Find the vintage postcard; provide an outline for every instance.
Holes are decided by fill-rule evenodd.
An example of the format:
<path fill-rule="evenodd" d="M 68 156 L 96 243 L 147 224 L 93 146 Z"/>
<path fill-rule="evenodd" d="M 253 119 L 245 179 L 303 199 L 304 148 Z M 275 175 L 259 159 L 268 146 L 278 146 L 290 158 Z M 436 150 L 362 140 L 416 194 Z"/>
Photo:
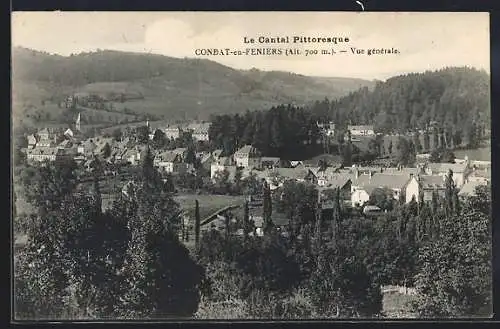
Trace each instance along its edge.
<path fill-rule="evenodd" d="M 13 320 L 250 320 L 488 318 L 492 317 L 490 95 L 489 13 L 250 12 L 13 12 L 12 17 L 12 82 Z"/>

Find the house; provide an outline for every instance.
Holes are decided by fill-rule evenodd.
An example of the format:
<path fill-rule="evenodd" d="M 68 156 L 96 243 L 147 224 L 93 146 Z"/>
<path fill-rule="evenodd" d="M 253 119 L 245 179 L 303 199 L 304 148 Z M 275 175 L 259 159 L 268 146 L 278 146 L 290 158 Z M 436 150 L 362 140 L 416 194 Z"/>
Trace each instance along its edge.
<path fill-rule="evenodd" d="M 317 123 L 318 128 L 327 136 L 331 137 L 335 135 L 335 130 L 336 126 L 333 122 L 329 122 L 327 123 Z"/>
<path fill-rule="evenodd" d="M 53 140 L 55 136 L 54 135 L 53 131 L 52 131 L 47 128 L 45 128 L 43 129 L 36 134 L 38 135 L 40 140 Z"/>
<path fill-rule="evenodd" d="M 69 127 L 64 133 L 64 135 L 65 137 L 70 139 L 74 137 L 74 133 Z"/>
<path fill-rule="evenodd" d="M 215 178 L 218 172 L 223 171 L 232 166 L 233 166 L 233 161 L 228 157 L 221 157 L 221 158 L 214 160 L 210 166 L 210 176 L 212 180 Z"/>
<path fill-rule="evenodd" d="M 450 169 L 453 173 L 452 178 L 457 188 L 461 188 L 465 182 L 468 175 L 471 171 L 468 161 L 461 163 L 430 163 L 426 165 L 425 170 L 426 175 L 439 175 L 444 176 L 448 175 Z"/>
<path fill-rule="evenodd" d="M 359 175 L 357 171 L 354 172 L 355 176 L 351 186 L 352 200 L 353 207 L 357 203 L 361 205 L 359 201 L 365 198 L 364 192 L 356 193 L 356 191 L 361 190 L 369 194 L 376 188 L 386 188 L 392 190 L 394 199 L 399 200 L 412 176 L 402 174 L 398 174 L 371 172 L 368 174 Z"/>
<path fill-rule="evenodd" d="M 200 141 L 207 142 L 209 141 L 209 133 L 210 123 L 199 123 L 201 124 L 196 124 L 188 126 L 188 129 L 191 130 L 193 139 L 196 141 Z"/>
<path fill-rule="evenodd" d="M 168 139 L 172 139 L 174 140 L 179 138 L 180 136 L 180 128 L 177 126 L 170 126 L 162 130 L 165 134 L 165 137 Z"/>
<path fill-rule="evenodd" d="M 57 138 L 55 134 L 48 133 L 42 133 L 42 135 L 39 135 L 39 137 L 36 147 L 44 147 L 51 148 L 56 146 L 57 144 L 56 142 Z"/>
<path fill-rule="evenodd" d="M 480 182 L 487 183 L 491 181 L 491 171 L 488 167 L 483 169 L 473 169 L 473 170 L 468 176 L 466 181 L 469 182 Z"/>
<path fill-rule="evenodd" d="M 182 162 L 179 154 L 175 153 L 171 151 L 166 151 L 159 153 L 155 156 L 154 161 L 154 166 L 158 167 L 162 171 L 167 173 L 171 173 L 181 171 L 183 166 L 179 166 Z"/>
<path fill-rule="evenodd" d="M 148 136 L 149 136 L 149 140 L 153 140 L 155 135 L 156 135 L 157 131 L 159 131 L 163 132 L 162 130 L 157 128 L 157 129 L 154 130 L 150 132 Z"/>
<path fill-rule="evenodd" d="M 250 168 L 261 168 L 261 157 L 260 153 L 256 148 L 251 145 L 246 145 L 234 153 L 234 159 L 237 167 Z"/>
<path fill-rule="evenodd" d="M 461 197 L 475 196 L 476 194 L 476 188 L 480 186 L 487 186 L 488 184 L 487 182 L 483 181 L 468 181 L 463 185 L 458 194 Z"/>
<path fill-rule="evenodd" d="M 210 170 L 211 166 L 216 160 L 213 155 L 209 153 L 210 154 L 205 154 L 201 156 L 200 161 L 201 166 L 206 170 Z"/>
<path fill-rule="evenodd" d="M 127 151 L 127 149 L 123 147 L 116 146 L 112 151 L 111 158 L 114 159 L 115 162 L 121 162 L 125 160 L 125 156 Z"/>
<path fill-rule="evenodd" d="M 211 167 L 211 178 L 214 183 L 222 174 L 227 173 L 227 178 L 229 182 L 235 181 L 237 171 L 240 170 L 241 176 L 240 178 L 243 179 L 244 177 L 244 173 L 240 168 L 233 165 L 227 165 L 229 166 L 214 167 L 216 166 Z"/>
<path fill-rule="evenodd" d="M 215 159 L 216 159 L 220 158 L 223 151 L 222 149 L 217 149 L 213 151 L 212 154 L 214 158 Z"/>
<path fill-rule="evenodd" d="M 350 132 L 351 136 L 375 136 L 374 127 L 375 126 L 369 125 L 349 125 L 347 129 Z"/>
<path fill-rule="evenodd" d="M 177 148 L 173 150 L 170 151 L 179 156 L 181 162 L 186 160 L 185 159 L 187 154 L 187 148 Z"/>
<path fill-rule="evenodd" d="M 72 96 L 68 96 L 65 100 L 65 107 L 68 108 L 72 108 L 76 103 L 76 99 Z"/>
<path fill-rule="evenodd" d="M 365 204 L 365 203 L 369 201 L 370 196 L 374 190 L 378 188 L 379 187 L 373 186 L 364 186 L 366 187 L 361 187 L 357 188 L 352 192 L 351 197 L 351 203 L 353 207 L 361 206 Z"/>
<path fill-rule="evenodd" d="M 135 148 L 129 149 L 127 150 L 123 156 L 123 160 L 132 165 L 137 165 L 140 163 L 144 149 L 136 146 Z"/>
<path fill-rule="evenodd" d="M 326 168 L 321 168 L 315 173 L 317 177 L 317 182 L 318 186 L 323 187 L 325 187 L 333 184 L 333 180 L 339 177 L 342 177 L 348 179 L 352 179 L 353 175 L 352 174 L 348 172 L 340 173 L 339 169 L 338 169 L 334 167 L 328 167 Z"/>
<path fill-rule="evenodd" d="M 320 190 L 323 191 L 333 189 L 339 189 L 340 193 L 340 200 L 349 200 L 351 196 L 352 183 L 353 177 L 349 174 L 345 174 L 337 173 L 332 176 L 328 178 L 327 184 L 320 187 Z"/>
<path fill-rule="evenodd" d="M 97 154 L 102 154 L 107 144 L 112 149 L 115 144 L 115 142 L 113 138 L 104 138 L 100 137 L 102 138 L 97 138 L 94 140 L 96 147 L 94 151 Z"/>
<path fill-rule="evenodd" d="M 262 167 L 271 169 L 272 168 L 279 167 L 281 163 L 281 161 L 279 157 L 262 157 L 261 160 L 261 165 Z"/>
<path fill-rule="evenodd" d="M 97 147 L 98 146 L 94 143 L 93 139 L 89 139 L 89 140 L 82 141 L 77 147 L 77 154 L 79 154 L 83 155 L 87 157 L 93 155 Z"/>
<path fill-rule="evenodd" d="M 121 191 L 124 196 L 130 198 L 134 196 L 137 189 L 137 187 L 136 183 L 132 181 L 128 181 L 123 187 Z"/>
<path fill-rule="evenodd" d="M 443 197 L 446 189 L 445 182 L 445 176 L 439 175 L 416 175 L 411 178 L 407 185 L 405 189 L 405 202 L 408 203 L 413 199 L 418 202 L 420 201 L 420 196 L 422 197 L 423 201 L 427 202 L 432 200 L 432 197 L 435 192 L 438 196 Z"/>
<path fill-rule="evenodd" d="M 70 140 L 65 140 L 63 141 L 57 145 L 57 148 L 68 149 L 70 149 L 72 146 L 73 145 Z"/>
<path fill-rule="evenodd" d="M 36 146 L 37 142 L 37 140 L 34 134 L 32 134 L 27 137 L 28 145 L 28 149 L 32 149 Z"/>
<path fill-rule="evenodd" d="M 98 162 L 97 158 L 94 157 L 89 159 L 85 161 L 84 160 L 83 166 L 87 172 L 92 172 L 98 163 Z"/>
<path fill-rule="evenodd" d="M 46 147 L 42 148 L 27 149 L 26 153 L 28 162 L 32 164 L 47 161 L 55 162 L 64 160 L 69 158 L 64 149 L 60 148 L 50 147 Z"/>
<path fill-rule="evenodd" d="M 291 180 L 299 182 L 306 183 L 317 184 L 317 178 L 314 174 L 310 169 L 302 168 L 273 168 L 275 169 L 264 171 L 263 176 L 266 181 L 270 186 L 271 189 L 275 189 L 278 187 L 282 186 L 284 182 Z"/>

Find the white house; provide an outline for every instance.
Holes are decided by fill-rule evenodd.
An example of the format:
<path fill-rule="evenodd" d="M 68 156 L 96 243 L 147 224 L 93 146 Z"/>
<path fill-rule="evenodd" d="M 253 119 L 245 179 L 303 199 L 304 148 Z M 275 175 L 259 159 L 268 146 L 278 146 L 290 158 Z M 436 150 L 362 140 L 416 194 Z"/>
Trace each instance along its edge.
<path fill-rule="evenodd" d="M 77 147 L 77 154 L 82 154 L 80 155 L 88 156 L 92 155 L 97 147 L 97 146 L 91 138 L 90 140 L 86 140 L 80 143 Z"/>
<path fill-rule="evenodd" d="M 209 131 L 210 123 L 200 123 L 202 124 L 191 125 L 190 127 L 192 132 L 192 136 L 195 141 L 201 141 L 208 142 L 209 140 Z"/>
<path fill-rule="evenodd" d="M 353 207 L 360 206 L 361 206 L 366 202 L 368 202 L 371 194 L 377 187 L 371 186 L 365 186 L 367 187 L 362 187 L 358 188 L 352 192 L 351 197 L 351 203 Z"/>
<path fill-rule="evenodd" d="M 165 151 L 156 155 L 154 159 L 154 165 L 164 172 L 170 173 L 179 172 L 183 172 L 186 166 L 182 164 L 179 154 L 175 153 L 171 151 Z"/>
<path fill-rule="evenodd" d="M 64 136 L 68 138 L 73 138 L 74 136 L 74 132 L 69 128 L 64 132 Z"/>
<path fill-rule="evenodd" d="M 28 145 L 28 149 L 32 149 L 36 146 L 37 142 L 37 141 L 36 137 L 32 134 L 27 137 Z"/>
<path fill-rule="evenodd" d="M 405 189 L 405 193 L 406 203 L 410 203 L 413 198 L 418 202 L 420 201 L 420 194 L 425 202 L 431 201 L 434 193 L 437 193 L 438 197 L 443 197 L 446 189 L 445 182 L 445 176 L 439 175 L 414 175 L 408 183 Z"/>
<path fill-rule="evenodd" d="M 351 185 L 352 201 L 353 206 L 357 203 L 361 205 L 361 201 L 366 197 L 365 191 L 369 195 L 375 188 L 386 188 L 392 190 L 394 199 L 399 200 L 407 184 L 411 180 L 411 175 L 396 173 L 389 173 L 371 172 L 368 174 L 359 175 L 359 171 L 355 170 L 354 179 Z M 357 193 L 355 192 L 361 190 L 364 192 Z"/>
<path fill-rule="evenodd" d="M 261 168 L 261 156 L 259 151 L 254 147 L 250 145 L 246 145 L 242 147 L 242 148 L 235 152 L 234 157 L 235 163 L 236 161 L 236 166 L 246 168 Z"/>
<path fill-rule="evenodd" d="M 463 185 L 459 192 L 459 196 L 464 197 L 471 196 L 475 196 L 476 194 L 476 188 L 480 186 L 486 186 L 488 182 L 482 181 L 469 181 Z"/>
<path fill-rule="evenodd" d="M 171 126 L 169 127 L 168 127 L 163 130 L 167 139 L 174 139 L 174 140 L 180 137 L 180 128 L 176 126 Z"/>
<path fill-rule="evenodd" d="M 453 173 L 452 178 L 457 188 L 461 188 L 465 182 L 467 177 L 471 171 L 468 161 L 460 163 L 430 163 L 426 165 L 425 172 L 428 175 L 437 175 L 444 176 L 448 175 L 450 169 Z"/>
<path fill-rule="evenodd" d="M 374 127 L 375 126 L 369 125 L 349 125 L 348 127 L 348 131 L 350 131 L 352 137 L 353 136 L 375 136 Z"/>
<path fill-rule="evenodd" d="M 211 163 L 210 167 L 210 171 L 211 179 L 214 180 L 218 173 L 219 172 L 226 170 L 233 165 L 233 163 L 229 157 L 222 157 L 218 159 Z"/>
<path fill-rule="evenodd" d="M 487 168 L 483 168 L 485 169 L 476 169 L 471 172 L 468 176 L 466 180 L 466 182 L 478 182 L 487 183 L 492 180 L 491 179 L 491 170 Z"/>
<path fill-rule="evenodd" d="M 330 122 L 326 123 L 318 123 L 317 125 L 322 131 L 326 136 L 334 136 L 335 134 L 335 130 L 336 126 L 333 122 Z"/>
<path fill-rule="evenodd" d="M 49 147 L 40 148 L 28 149 L 26 153 L 28 162 L 31 163 L 37 163 L 47 161 L 56 162 L 54 161 L 59 161 L 69 158 L 64 149 L 60 148 Z"/>

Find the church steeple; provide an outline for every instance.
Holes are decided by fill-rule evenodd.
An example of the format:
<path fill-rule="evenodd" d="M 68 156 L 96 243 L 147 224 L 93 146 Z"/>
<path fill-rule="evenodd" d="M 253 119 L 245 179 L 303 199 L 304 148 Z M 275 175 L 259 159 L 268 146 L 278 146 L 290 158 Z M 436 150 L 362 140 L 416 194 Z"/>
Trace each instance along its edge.
<path fill-rule="evenodd" d="M 75 124 L 75 127 L 78 132 L 81 132 L 81 124 L 80 126 L 81 119 L 81 115 L 79 111 Z"/>

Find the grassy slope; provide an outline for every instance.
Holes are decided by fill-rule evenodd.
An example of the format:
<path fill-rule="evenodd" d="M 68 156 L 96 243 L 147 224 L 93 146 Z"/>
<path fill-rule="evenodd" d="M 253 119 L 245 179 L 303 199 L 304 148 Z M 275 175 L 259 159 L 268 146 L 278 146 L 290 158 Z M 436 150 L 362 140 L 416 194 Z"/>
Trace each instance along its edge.
<path fill-rule="evenodd" d="M 337 98 L 364 86 L 373 86 L 373 82 L 359 79 L 310 77 L 283 72 L 239 71 L 208 60 L 180 59 L 157 55 L 127 53 L 110 51 L 66 57 L 50 55 L 16 48 L 13 53 L 13 75 L 14 113 L 23 118 L 23 111 L 29 104 L 39 109 L 42 100 L 53 96 L 60 97 L 76 92 L 88 92 L 97 93 L 104 96 L 110 93 L 140 94 L 144 95 L 144 100 L 132 100 L 121 103 L 114 103 L 119 111 L 128 108 L 140 113 L 159 115 L 171 120 L 180 119 L 207 119 L 210 114 L 235 113 L 251 110 L 265 109 L 281 103 L 304 104 L 327 97 Z"/>

